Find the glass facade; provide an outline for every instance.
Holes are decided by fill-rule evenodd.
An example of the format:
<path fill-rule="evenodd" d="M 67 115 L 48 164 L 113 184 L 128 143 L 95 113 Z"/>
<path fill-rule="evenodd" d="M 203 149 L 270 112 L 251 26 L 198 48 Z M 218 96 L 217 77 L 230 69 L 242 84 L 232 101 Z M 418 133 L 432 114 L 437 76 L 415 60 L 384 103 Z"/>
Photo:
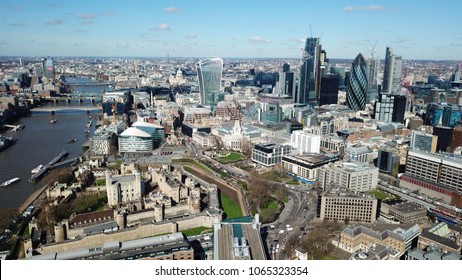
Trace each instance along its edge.
<path fill-rule="evenodd" d="M 302 57 L 302 63 L 300 71 L 299 89 L 298 94 L 294 101 L 296 103 L 305 104 L 312 101 L 316 101 L 318 89 L 317 90 L 318 85 L 317 82 L 319 74 L 319 57 L 320 49 L 319 38 L 307 38 L 306 41 L 304 51 Z"/>
<path fill-rule="evenodd" d="M 199 88 L 201 99 L 201 105 L 211 106 L 212 111 L 218 103 L 224 99 L 223 93 L 220 92 L 221 81 L 222 77 L 223 65 L 223 60 L 220 58 L 212 58 L 210 59 L 202 60 L 197 63 L 197 69 L 199 84 Z"/>
<path fill-rule="evenodd" d="M 49 57 L 43 61 L 43 71 L 44 77 L 45 77 L 52 81 L 54 79 L 55 73 L 54 64 L 53 60 Z"/>
<path fill-rule="evenodd" d="M 366 105 L 368 88 L 367 71 L 367 65 L 362 54 L 358 54 L 353 63 L 352 68 L 348 77 L 347 84 L 347 93 L 346 97 L 347 101 L 347 105 L 353 110 L 364 110 Z"/>

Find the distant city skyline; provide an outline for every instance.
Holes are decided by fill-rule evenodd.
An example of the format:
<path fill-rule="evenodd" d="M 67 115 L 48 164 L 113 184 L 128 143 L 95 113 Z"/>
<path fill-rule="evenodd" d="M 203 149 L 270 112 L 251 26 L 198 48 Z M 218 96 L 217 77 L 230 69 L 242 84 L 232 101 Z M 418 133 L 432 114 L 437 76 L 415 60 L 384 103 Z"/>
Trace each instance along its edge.
<path fill-rule="evenodd" d="M 369 58 L 371 45 L 375 47 L 375 56 L 384 60 L 386 45 L 390 47 L 405 60 L 419 59 L 432 60 L 462 60 L 462 30 L 458 27 L 462 2 L 453 0 L 435 3 L 434 1 L 355 1 L 307 1 L 297 0 L 288 2 L 280 1 L 230 1 L 208 0 L 190 1 L 182 0 L 160 1 L 81 1 L 77 3 L 62 1 L 6 1 L 0 8 L 0 21 L 1 29 L 0 56 L 62 56 L 163 57 L 168 55 L 174 57 L 301 58 L 301 50 L 307 37 L 319 37 L 328 58 L 353 59 L 360 53 Z"/>

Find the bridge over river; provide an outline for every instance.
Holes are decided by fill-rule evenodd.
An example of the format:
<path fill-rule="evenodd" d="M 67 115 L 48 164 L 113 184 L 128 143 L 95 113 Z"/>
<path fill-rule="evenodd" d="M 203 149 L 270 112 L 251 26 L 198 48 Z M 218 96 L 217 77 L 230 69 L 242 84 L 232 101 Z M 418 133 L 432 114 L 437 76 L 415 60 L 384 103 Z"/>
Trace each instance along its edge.
<path fill-rule="evenodd" d="M 29 111 L 34 112 L 48 112 L 52 113 L 62 111 L 81 111 L 85 112 L 99 110 L 103 109 L 99 106 L 77 106 L 73 107 L 67 106 L 54 106 L 52 107 L 40 107 L 34 108 Z"/>

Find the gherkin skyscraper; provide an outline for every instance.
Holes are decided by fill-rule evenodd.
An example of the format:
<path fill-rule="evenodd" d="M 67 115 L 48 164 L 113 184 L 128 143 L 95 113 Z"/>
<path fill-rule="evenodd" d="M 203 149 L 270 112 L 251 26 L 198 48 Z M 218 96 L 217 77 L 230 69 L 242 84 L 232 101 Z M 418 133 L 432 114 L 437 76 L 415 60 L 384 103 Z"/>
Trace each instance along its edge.
<path fill-rule="evenodd" d="M 352 63 L 352 67 L 347 80 L 347 92 L 346 97 L 347 105 L 353 110 L 364 110 L 366 105 L 367 99 L 368 86 L 367 69 L 367 65 L 365 59 L 360 52 Z"/>

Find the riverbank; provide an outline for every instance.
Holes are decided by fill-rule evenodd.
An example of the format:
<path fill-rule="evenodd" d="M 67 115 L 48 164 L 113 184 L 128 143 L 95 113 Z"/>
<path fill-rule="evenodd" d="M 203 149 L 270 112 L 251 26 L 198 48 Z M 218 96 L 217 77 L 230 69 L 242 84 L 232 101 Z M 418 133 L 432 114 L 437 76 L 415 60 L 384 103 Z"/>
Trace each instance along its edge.
<path fill-rule="evenodd" d="M 19 213 L 23 213 L 26 208 L 33 204 L 36 204 L 33 206 L 40 206 L 38 205 L 42 203 L 40 202 L 46 199 L 46 196 L 45 191 L 48 185 L 49 184 L 46 184 L 34 192 L 20 205 L 18 209 Z"/>

